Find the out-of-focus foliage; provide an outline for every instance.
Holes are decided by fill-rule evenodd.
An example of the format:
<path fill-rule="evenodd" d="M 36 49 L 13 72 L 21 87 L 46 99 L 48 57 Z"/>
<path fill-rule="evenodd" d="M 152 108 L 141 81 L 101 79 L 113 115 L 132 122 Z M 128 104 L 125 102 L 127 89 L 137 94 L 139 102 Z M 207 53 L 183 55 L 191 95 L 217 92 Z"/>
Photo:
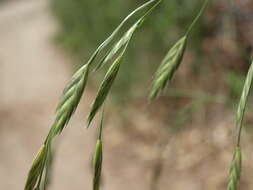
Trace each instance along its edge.
<path fill-rule="evenodd" d="M 245 75 L 239 74 L 235 72 L 228 72 L 225 77 L 225 80 L 228 86 L 228 89 L 231 97 L 237 98 L 240 97 L 243 87 L 245 79 Z"/>
<path fill-rule="evenodd" d="M 125 98 L 127 94 L 138 94 L 144 90 L 147 92 L 147 88 L 138 88 L 138 85 L 143 84 L 148 88 L 152 77 L 151 76 L 165 54 L 173 43 L 186 32 L 187 28 L 200 8 L 202 2 L 198 0 L 172 0 L 168 1 L 164 1 L 154 12 L 142 27 L 141 31 L 136 34 L 131 44 L 131 47 L 128 52 L 128 57 L 122 68 L 119 80 L 115 87 L 117 93 L 124 93 L 124 96 L 116 96 Z M 66 49 L 76 56 L 83 59 L 87 58 L 90 54 L 113 30 L 120 21 L 132 10 L 146 1 L 143 0 L 139 1 L 135 0 L 131 1 L 113 0 L 94 0 L 90 1 L 84 0 L 52 0 L 52 9 L 60 24 L 60 30 L 58 34 L 57 39 Z M 200 22 L 195 29 L 191 38 L 191 50 L 200 50 L 199 46 L 199 42 L 203 37 L 205 30 L 204 22 Z"/>

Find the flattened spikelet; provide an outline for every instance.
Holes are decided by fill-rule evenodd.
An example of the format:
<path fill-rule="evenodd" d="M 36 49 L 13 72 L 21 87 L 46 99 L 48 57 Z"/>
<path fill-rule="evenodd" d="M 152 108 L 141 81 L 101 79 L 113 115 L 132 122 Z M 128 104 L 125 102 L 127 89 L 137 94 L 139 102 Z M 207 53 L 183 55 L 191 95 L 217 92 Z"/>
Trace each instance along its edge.
<path fill-rule="evenodd" d="M 93 190 L 99 190 L 101 178 L 102 164 L 103 156 L 102 139 L 103 121 L 103 115 L 101 121 L 100 125 L 98 137 L 97 139 L 95 152 L 93 156 Z"/>
<path fill-rule="evenodd" d="M 150 95 L 150 99 L 152 99 L 156 98 L 159 92 L 163 90 L 166 86 L 166 85 L 172 78 L 175 72 L 181 63 L 184 53 L 187 42 L 187 38 L 188 37 L 184 36 L 171 48 L 165 57 L 158 69 L 156 73 L 154 78 L 152 87 Z"/>
<path fill-rule="evenodd" d="M 170 50 L 165 57 L 157 71 L 154 78 L 151 91 L 149 97 L 150 100 L 152 100 L 158 96 L 159 92 L 163 90 L 168 82 L 169 81 L 171 80 L 175 72 L 179 66 L 182 60 L 187 42 L 188 37 L 193 28 L 200 18 L 203 13 L 209 2 L 209 0 L 205 0 L 199 12 L 189 27 L 184 37 L 181 38 Z"/>
<path fill-rule="evenodd" d="M 32 165 L 30 171 L 29 171 L 25 187 L 24 189 L 27 190 L 32 190 L 36 187 L 35 186 L 39 185 L 38 182 L 40 175 L 42 175 L 43 171 L 43 168 L 46 156 L 46 148 L 44 144 L 43 144 L 39 151 L 35 157 L 32 163 Z"/>
<path fill-rule="evenodd" d="M 116 76 L 118 72 L 119 68 L 121 64 L 122 58 L 131 39 L 133 35 L 133 34 L 136 30 L 143 22 L 149 14 L 161 1 L 162 0 L 158 0 L 156 1 L 152 1 L 155 2 L 151 8 L 130 28 L 123 36 L 112 48 L 104 57 L 99 63 L 96 68 L 95 70 L 99 69 L 101 67 L 109 60 L 123 47 L 124 47 L 117 59 L 114 62 L 109 69 L 104 79 L 101 84 L 98 92 L 89 114 L 87 124 L 88 128 L 92 120 L 104 102 L 107 96 Z"/>
<path fill-rule="evenodd" d="M 236 147 L 232 163 L 230 169 L 229 175 L 229 179 L 228 183 L 227 190 L 237 190 L 237 187 L 240 179 L 241 169 L 241 152 L 240 147 Z"/>
<path fill-rule="evenodd" d="M 96 98 L 91 107 L 91 110 L 88 117 L 87 122 L 87 126 L 88 128 L 90 124 L 96 114 L 103 104 L 108 94 L 115 79 L 119 70 L 121 64 L 123 60 L 123 55 L 120 55 L 114 62 L 109 69 L 106 74 L 99 88 Z"/>
<path fill-rule="evenodd" d="M 102 141 L 98 139 L 96 143 L 96 148 L 93 159 L 93 173 L 94 171 L 93 180 L 93 190 L 99 190 L 101 178 L 102 162 L 103 158 L 102 147 Z"/>
<path fill-rule="evenodd" d="M 93 190 L 99 190 L 101 179 L 102 163 L 103 157 L 102 142 L 99 138 L 96 143 L 96 147 L 93 159 L 93 173 L 94 171 L 93 178 Z"/>
<path fill-rule="evenodd" d="M 112 58 L 113 58 L 114 54 L 115 56 L 116 54 L 121 48 L 125 46 L 125 48 L 123 49 L 125 49 L 132 37 L 134 32 L 135 32 L 138 27 L 138 25 L 140 21 L 139 21 L 133 25 L 123 36 L 118 42 L 114 44 L 114 45 L 107 53 L 103 58 L 98 64 L 95 69 L 95 71 L 104 66 L 104 64 Z"/>
<path fill-rule="evenodd" d="M 60 133 L 68 122 L 75 111 L 79 103 L 86 85 L 88 79 L 89 69 L 89 65 L 85 65 L 78 71 L 77 71 L 70 82 L 64 90 L 63 94 L 60 101 L 56 111 L 56 117 L 55 121 L 53 125 L 54 130 L 53 131 L 53 136 Z"/>
<path fill-rule="evenodd" d="M 56 112 L 56 116 L 55 121 L 51 128 L 47 137 L 41 149 L 35 159 L 29 172 L 25 187 L 25 190 L 33 190 L 40 187 L 40 185 L 45 186 L 45 180 L 42 180 L 43 174 L 47 175 L 48 171 L 49 171 L 48 167 L 48 161 L 51 155 L 51 144 L 53 137 L 61 132 L 69 120 L 76 109 L 85 88 L 88 76 L 89 69 L 89 65 L 85 65 L 79 70 L 76 73 L 72 78 L 72 79 L 67 85 L 63 92 L 63 94 L 59 102 Z"/>

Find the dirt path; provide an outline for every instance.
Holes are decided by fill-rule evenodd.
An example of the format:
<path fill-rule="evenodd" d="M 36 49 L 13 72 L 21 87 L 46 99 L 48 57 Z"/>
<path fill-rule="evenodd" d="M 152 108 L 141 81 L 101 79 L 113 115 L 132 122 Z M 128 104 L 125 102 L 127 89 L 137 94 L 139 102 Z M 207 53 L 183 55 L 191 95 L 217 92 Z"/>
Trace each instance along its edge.
<path fill-rule="evenodd" d="M 23 188 L 28 170 L 34 155 L 37 151 L 52 122 L 57 101 L 65 84 L 70 77 L 71 73 L 70 65 L 66 56 L 51 44 L 51 38 L 56 29 L 55 24 L 49 14 L 46 1 L 40 0 L 29 0 L 8 3 L 0 7 L 0 82 L 1 89 L 0 94 L 0 167 L 0 189 L 4 189 L 19 190 Z M 90 156 L 90 152 L 94 145 L 93 132 L 86 132 L 83 126 L 85 117 L 79 111 L 77 115 L 70 124 L 72 126 L 67 128 L 59 145 L 57 151 L 57 158 L 55 168 L 55 177 L 52 185 L 52 189 L 77 189 L 90 186 L 90 168 L 89 164 Z"/>

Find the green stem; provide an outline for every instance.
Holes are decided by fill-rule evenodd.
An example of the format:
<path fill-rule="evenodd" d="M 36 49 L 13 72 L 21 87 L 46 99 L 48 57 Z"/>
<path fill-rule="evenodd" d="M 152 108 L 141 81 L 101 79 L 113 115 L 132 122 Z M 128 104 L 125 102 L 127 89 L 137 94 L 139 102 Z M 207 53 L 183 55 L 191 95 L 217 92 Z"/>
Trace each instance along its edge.
<path fill-rule="evenodd" d="M 146 18 L 147 17 L 148 17 L 155 8 L 160 4 L 162 0 L 158 0 L 144 15 L 136 22 L 142 21 L 138 24 L 138 27 L 140 27 Z"/>
<path fill-rule="evenodd" d="M 188 29 L 186 33 L 186 36 L 188 36 L 191 31 L 199 19 L 203 13 L 209 2 L 209 0 L 205 0 L 204 4 L 203 4 L 201 9 L 198 14 L 193 21 Z"/>

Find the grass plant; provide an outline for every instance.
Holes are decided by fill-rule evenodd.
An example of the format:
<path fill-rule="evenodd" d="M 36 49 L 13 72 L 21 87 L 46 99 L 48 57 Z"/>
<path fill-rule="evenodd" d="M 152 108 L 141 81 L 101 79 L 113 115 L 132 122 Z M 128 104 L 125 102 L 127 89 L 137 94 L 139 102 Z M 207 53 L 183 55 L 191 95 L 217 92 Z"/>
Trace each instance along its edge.
<path fill-rule="evenodd" d="M 163 0 L 150 0 L 139 7 L 132 12 L 122 21 L 105 41 L 101 43 L 88 60 L 73 76 L 65 88 L 59 102 L 56 110 L 55 119 L 49 132 L 45 140 L 35 158 L 29 171 L 24 190 L 45 190 L 49 174 L 52 157 L 52 148 L 54 137 L 60 134 L 68 123 L 77 108 L 80 101 L 85 90 L 86 85 L 93 69 L 94 72 L 98 72 L 100 68 L 111 61 L 112 62 L 107 71 L 104 78 L 101 83 L 96 96 L 94 100 L 87 118 L 87 127 L 89 127 L 94 118 L 103 105 L 119 72 L 121 66 L 123 62 L 126 51 L 134 33 L 141 27 L 143 23 L 150 14 Z M 184 36 L 178 40 L 168 52 L 155 74 L 150 95 L 151 100 L 157 97 L 160 92 L 164 89 L 169 81 L 171 81 L 175 73 L 182 61 L 189 36 L 193 28 L 203 13 L 208 4 L 209 0 L 205 0 L 198 14 L 193 21 Z M 246 80 L 236 116 L 236 124 L 238 129 L 237 142 L 229 176 L 228 190 L 237 190 L 237 186 L 239 182 L 241 167 L 241 149 L 240 144 L 243 118 L 252 81 L 253 75 L 253 65 L 251 64 Z M 102 141 L 103 117 L 102 115 L 95 151 L 93 158 L 93 190 L 99 190 L 100 186 L 103 155 Z M 120 32 L 131 19 L 139 14 L 141 14 L 131 27 L 128 28 L 118 40 L 116 38 Z M 113 45 L 111 44 L 114 39 L 116 41 Z M 103 57 L 99 60 L 97 60 L 98 57 Z M 107 52 L 102 51 L 107 49 Z"/>

